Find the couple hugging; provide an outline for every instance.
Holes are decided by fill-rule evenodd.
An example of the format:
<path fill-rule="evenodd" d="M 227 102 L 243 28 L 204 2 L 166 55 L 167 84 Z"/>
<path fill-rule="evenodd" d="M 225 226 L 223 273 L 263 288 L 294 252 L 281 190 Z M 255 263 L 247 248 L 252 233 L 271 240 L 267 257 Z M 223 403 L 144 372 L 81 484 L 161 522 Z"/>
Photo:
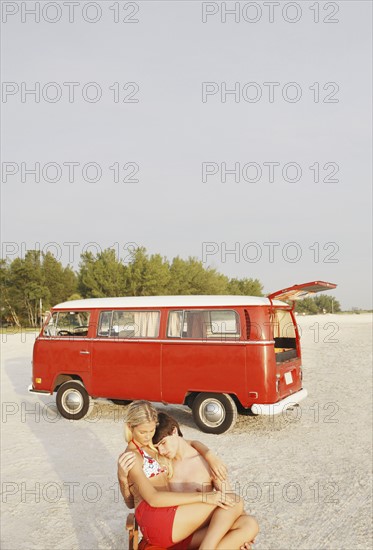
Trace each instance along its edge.
<path fill-rule="evenodd" d="M 177 421 L 165 413 L 159 412 L 148 401 L 133 401 L 127 411 L 125 425 L 125 438 L 128 444 L 125 452 L 121 454 L 118 460 L 118 477 L 122 494 L 128 507 L 135 508 L 135 516 L 146 543 L 164 548 L 176 550 L 215 550 L 249 550 L 252 542 L 258 532 L 258 524 L 254 518 L 245 514 L 242 499 L 231 491 L 229 484 L 225 477 L 226 472 L 224 464 L 205 446 L 199 442 L 191 442 L 184 440 Z"/>

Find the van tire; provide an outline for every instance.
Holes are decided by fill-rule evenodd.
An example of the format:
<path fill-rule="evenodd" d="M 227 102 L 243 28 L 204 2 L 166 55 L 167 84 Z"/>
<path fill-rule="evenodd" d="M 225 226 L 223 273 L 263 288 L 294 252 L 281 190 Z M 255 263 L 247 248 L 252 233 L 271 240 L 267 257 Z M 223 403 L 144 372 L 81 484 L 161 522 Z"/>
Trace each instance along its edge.
<path fill-rule="evenodd" d="M 90 398 L 83 384 L 77 381 L 69 381 L 62 383 L 57 392 L 56 401 L 57 408 L 62 417 L 69 419 L 78 420 L 84 417 L 88 412 L 90 404 Z"/>
<path fill-rule="evenodd" d="M 207 433 L 220 434 L 228 431 L 233 427 L 237 419 L 237 408 L 235 402 L 229 394 L 209 393 L 199 393 L 196 397 L 193 403 L 192 410 L 194 421 L 201 431 Z"/>

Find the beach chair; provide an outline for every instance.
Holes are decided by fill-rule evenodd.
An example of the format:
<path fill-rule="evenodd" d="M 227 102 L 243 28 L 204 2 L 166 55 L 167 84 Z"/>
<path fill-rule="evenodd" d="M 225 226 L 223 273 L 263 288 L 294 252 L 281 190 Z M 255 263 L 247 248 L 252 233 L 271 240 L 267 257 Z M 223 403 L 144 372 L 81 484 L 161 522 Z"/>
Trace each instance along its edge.
<path fill-rule="evenodd" d="M 135 518 L 135 513 L 129 513 L 127 517 L 126 524 L 126 530 L 128 531 L 129 543 L 129 550 L 168 550 L 161 547 L 148 544 L 143 538 L 139 543 L 139 531 L 137 522 Z"/>
<path fill-rule="evenodd" d="M 127 517 L 126 524 L 126 530 L 128 531 L 129 543 L 129 550 L 138 550 L 138 543 L 139 535 L 138 526 L 135 517 L 134 513 L 129 513 Z"/>

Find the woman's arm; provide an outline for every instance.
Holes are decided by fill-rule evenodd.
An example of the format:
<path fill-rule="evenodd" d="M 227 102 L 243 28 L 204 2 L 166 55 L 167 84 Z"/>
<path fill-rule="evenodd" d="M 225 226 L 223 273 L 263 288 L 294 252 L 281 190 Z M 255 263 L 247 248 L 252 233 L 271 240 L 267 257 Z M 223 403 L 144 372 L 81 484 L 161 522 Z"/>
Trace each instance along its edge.
<path fill-rule="evenodd" d="M 135 453 L 131 451 L 126 451 L 120 455 L 118 461 L 118 479 L 121 492 L 122 495 L 128 508 L 134 508 L 134 500 L 133 496 L 130 491 L 130 486 L 128 478 L 128 473 L 132 468 L 135 462 Z"/>
<path fill-rule="evenodd" d="M 207 446 L 202 443 L 198 441 L 187 441 L 193 448 L 197 450 L 200 455 L 205 459 L 212 473 L 214 478 L 219 480 L 223 482 L 227 480 L 227 468 L 223 461 L 212 452 Z"/>
<path fill-rule="evenodd" d="M 177 506 L 185 504 L 199 503 L 203 502 L 224 508 L 228 508 L 234 505 L 234 501 L 231 495 L 223 494 L 219 491 L 213 491 L 205 493 L 197 492 L 189 493 L 162 491 L 156 490 L 145 475 L 142 469 L 142 465 L 137 458 L 135 463 L 131 470 L 130 475 L 131 481 L 142 498 L 152 507 L 158 507 Z"/>

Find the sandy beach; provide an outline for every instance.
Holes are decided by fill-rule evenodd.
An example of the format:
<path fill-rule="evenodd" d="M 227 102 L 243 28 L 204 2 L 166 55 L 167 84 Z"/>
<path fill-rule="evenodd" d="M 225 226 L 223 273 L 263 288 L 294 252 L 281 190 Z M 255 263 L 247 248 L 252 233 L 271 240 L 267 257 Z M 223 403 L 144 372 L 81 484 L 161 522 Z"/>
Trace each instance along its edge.
<path fill-rule="evenodd" d="M 372 320 L 369 314 L 308 316 L 297 318 L 302 331 L 304 385 L 309 394 L 298 409 L 275 417 L 240 417 L 232 432 L 219 436 L 204 434 L 196 429 L 189 408 L 169 405 L 166 410 L 178 419 L 187 438 L 200 439 L 220 455 L 229 467 L 230 479 L 245 500 L 246 510 L 257 517 L 261 530 L 254 548 L 258 550 L 353 550 L 371 549 L 371 411 L 372 379 L 371 372 Z M 1 442 L 2 503 L 1 508 L 1 548 L 5 550 L 57 550 L 126 549 L 127 545 L 124 523 L 128 511 L 120 497 L 116 477 L 116 460 L 124 446 L 122 425 L 125 408 L 104 400 L 97 401 L 89 416 L 78 422 L 65 420 L 57 413 L 54 398 L 29 394 L 26 387 L 30 384 L 32 349 L 35 333 L 2 335 L 1 392 L 2 403 Z"/>

